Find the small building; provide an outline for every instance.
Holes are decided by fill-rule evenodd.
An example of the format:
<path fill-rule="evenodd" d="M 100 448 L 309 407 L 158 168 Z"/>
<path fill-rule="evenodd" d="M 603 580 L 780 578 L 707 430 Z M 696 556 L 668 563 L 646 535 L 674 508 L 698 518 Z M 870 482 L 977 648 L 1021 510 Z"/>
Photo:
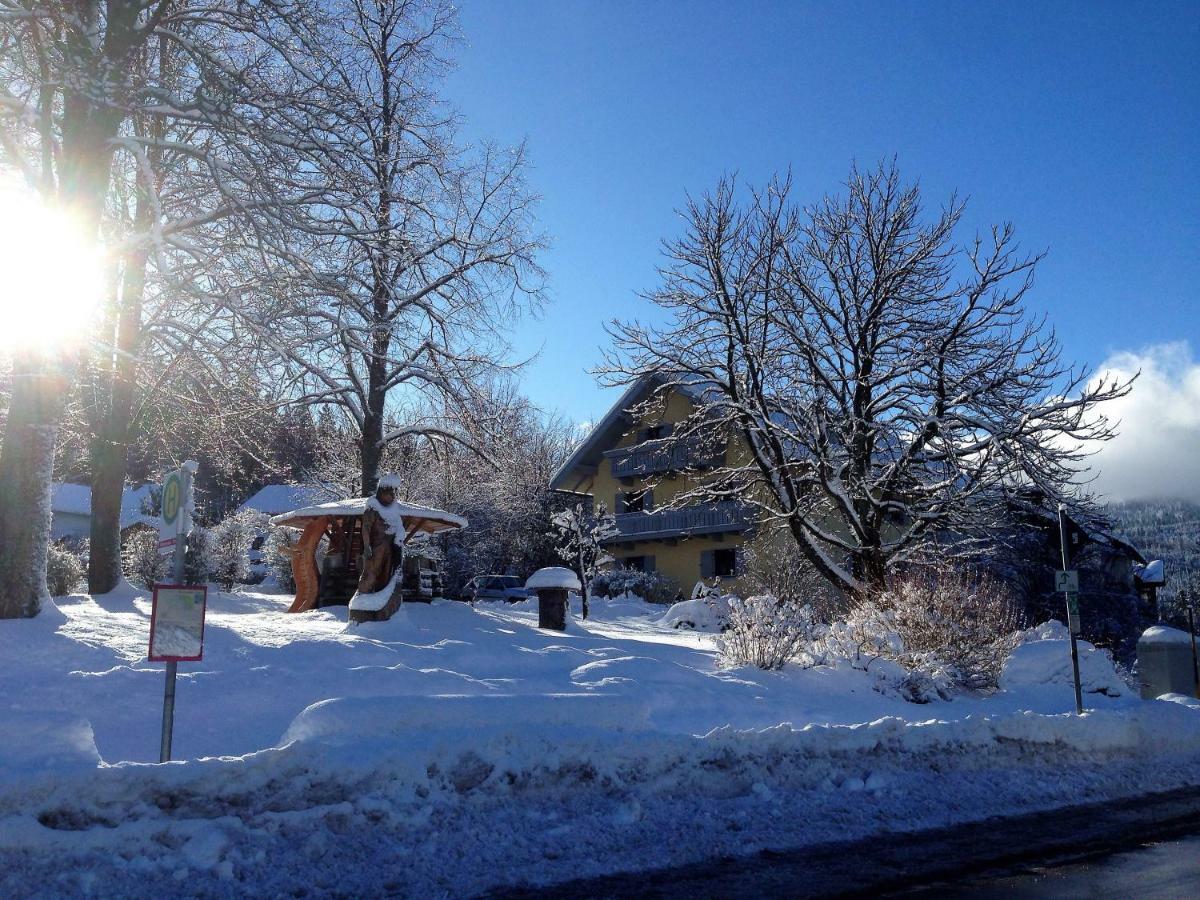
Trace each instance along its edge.
<path fill-rule="evenodd" d="M 296 584 L 296 596 L 288 612 L 301 612 L 320 607 L 351 604 L 363 569 L 363 545 L 362 518 L 368 507 L 368 498 L 350 498 L 291 510 L 271 518 L 272 525 L 300 530 L 302 535 L 292 549 L 292 566 Z M 376 620 L 389 618 L 402 602 L 428 602 L 441 593 L 440 576 L 436 554 L 423 552 L 421 538 L 467 527 L 467 520 L 452 513 L 399 500 L 394 503 L 405 534 L 395 536 L 395 542 L 402 550 L 393 561 L 393 590 L 377 609 L 363 610 L 357 616 L 352 609 L 352 620 Z"/>
<path fill-rule="evenodd" d="M 85 484 L 64 482 L 52 484 L 51 505 L 52 516 L 51 539 L 57 541 L 77 542 L 89 538 L 91 517 L 91 487 Z M 122 497 L 120 527 L 123 536 L 133 529 L 139 527 L 158 528 L 158 517 L 151 512 L 155 485 L 145 484 L 135 488 L 125 488 Z"/>

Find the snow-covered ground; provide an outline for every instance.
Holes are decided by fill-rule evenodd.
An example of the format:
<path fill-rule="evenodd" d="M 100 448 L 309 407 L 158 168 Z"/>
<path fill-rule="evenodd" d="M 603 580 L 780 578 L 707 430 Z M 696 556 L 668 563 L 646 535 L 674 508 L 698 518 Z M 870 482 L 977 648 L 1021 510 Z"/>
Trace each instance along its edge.
<path fill-rule="evenodd" d="M 145 765 L 157 758 L 163 683 L 162 666 L 145 663 L 149 598 L 125 588 L 107 597 L 65 597 L 34 620 L 0 623 L 0 896 L 161 894 L 164 878 L 187 894 L 294 893 L 466 895 L 504 884 L 532 884 L 801 844 L 1114 797 L 1200 782 L 1200 702 L 1139 701 L 1097 657 L 1087 663 L 1089 684 L 1120 696 L 1089 692 L 1087 716 L 1073 717 L 1073 693 L 1051 641 L 1019 653 L 1000 693 L 918 706 L 876 691 L 874 675 L 847 668 L 719 671 L 711 636 L 662 625 L 663 609 L 634 600 L 594 603 L 594 617 L 559 634 L 538 630 L 536 605 L 409 604 L 391 622 L 346 626 L 344 609 L 288 615 L 288 597 L 260 593 L 210 594 L 203 663 L 180 663 L 173 765 Z"/>

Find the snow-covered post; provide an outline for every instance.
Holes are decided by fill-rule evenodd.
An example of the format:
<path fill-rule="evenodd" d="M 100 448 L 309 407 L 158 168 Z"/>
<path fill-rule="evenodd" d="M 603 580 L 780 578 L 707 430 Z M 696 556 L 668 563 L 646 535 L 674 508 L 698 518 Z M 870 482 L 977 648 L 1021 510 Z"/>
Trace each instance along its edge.
<path fill-rule="evenodd" d="M 581 582 L 573 571 L 564 567 L 548 567 L 537 570 L 526 582 L 526 588 L 538 592 L 539 627 L 554 630 L 565 631 L 568 600 L 568 591 L 581 589 Z"/>

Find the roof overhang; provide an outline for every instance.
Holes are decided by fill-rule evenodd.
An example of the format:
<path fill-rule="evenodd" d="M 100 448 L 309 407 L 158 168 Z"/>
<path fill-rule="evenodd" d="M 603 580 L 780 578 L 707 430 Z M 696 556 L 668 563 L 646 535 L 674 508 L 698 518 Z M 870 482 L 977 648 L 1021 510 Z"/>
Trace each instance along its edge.
<path fill-rule="evenodd" d="M 468 523 L 465 518 L 449 512 L 404 501 L 395 501 L 408 534 L 434 534 L 466 528 Z M 291 511 L 271 518 L 271 525 L 304 529 L 311 522 L 324 517 L 360 516 L 366 513 L 368 498 L 349 498 L 344 500 L 320 504 Z"/>

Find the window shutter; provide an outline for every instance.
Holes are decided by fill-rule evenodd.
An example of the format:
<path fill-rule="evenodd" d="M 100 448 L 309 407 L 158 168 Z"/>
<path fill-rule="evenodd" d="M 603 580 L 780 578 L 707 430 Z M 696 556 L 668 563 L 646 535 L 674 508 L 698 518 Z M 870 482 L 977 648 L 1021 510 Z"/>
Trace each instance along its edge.
<path fill-rule="evenodd" d="M 701 578 L 706 579 L 711 578 L 715 576 L 715 552 L 711 550 L 706 550 L 701 552 Z"/>
<path fill-rule="evenodd" d="M 746 550 L 740 547 L 735 550 L 735 558 L 734 573 L 735 577 L 739 577 L 745 575 L 746 571 Z"/>
<path fill-rule="evenodd" d="M 660 427 L 660 437 L 669 437 L 674 433 L 675 425 L 672 423 L 662 423 Z"/>
<path fill-rule="evenodd" d="M 654 495 L 653 490 L 646 490 L 643 495 L 643 511 L 648 513 L 653 510 L 653 505 Z"/>
<path fill-rule="evenodd" d="M 656 557 L 652 555 L 648 555 L 644 557 L 644 566 L 643 571 L 648 573 L 656 571 Z"/>
<path fill-rule="evenodd" d="M 615 493 L 614 512 L 616 514 L 621 514 L 627 512 L 626 498 L 624 493 L 620 492 Z"/>

